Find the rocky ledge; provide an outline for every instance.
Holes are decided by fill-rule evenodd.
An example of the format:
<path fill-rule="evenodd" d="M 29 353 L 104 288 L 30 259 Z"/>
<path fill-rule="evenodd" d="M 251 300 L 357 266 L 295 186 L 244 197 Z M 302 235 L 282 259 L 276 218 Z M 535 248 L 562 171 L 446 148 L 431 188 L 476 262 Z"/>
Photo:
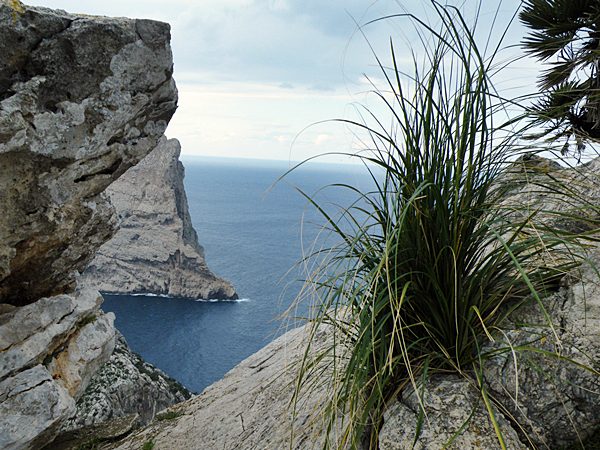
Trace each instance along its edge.
<path fill-rule="evenodd" d="M 102 299 L 97 290 L 78 284 L 78 274 L 92 258 L 99 247 L 114 234 L 117 224 L 113 208 L 103 190 L 156 147 L 176 107 L 177 93 L 173 79 L 169 24 L 152 21 L 70 15 L 66 12 L 21 5 L 18 1 L 0 0 L 0 157 L 0 353 L 0 449 L 38 449 L 52 440 L 66 421 L 76 413 L 76 405 L 101 366 L 108 361 L 115 345 L 114 316 L 100 311 Z M 150 409 L 152 413 L 164 404 L 158 397 Z M 159 381 L 154 387 L 162 389 Z"/>
<path fill-rule="evenodd" d="M 231 284 L 215 276 L 209 269 L 205 261 L 203 248 L 198 244 L 197 235 L 191 221 L 184 185 L 184 167 L 179 160 L 180 146 L 178 140 L 162 138 L 152 152 L 138 164 L 130 169 L 106 190 L 118 214 L 120 226 L 113 238 L 100 247 L 97 254 L 83 274 L 84 282 L 103 292 L 114 293 L 147 293 L 197 299 L 236 299 L 237 295 Z"/>

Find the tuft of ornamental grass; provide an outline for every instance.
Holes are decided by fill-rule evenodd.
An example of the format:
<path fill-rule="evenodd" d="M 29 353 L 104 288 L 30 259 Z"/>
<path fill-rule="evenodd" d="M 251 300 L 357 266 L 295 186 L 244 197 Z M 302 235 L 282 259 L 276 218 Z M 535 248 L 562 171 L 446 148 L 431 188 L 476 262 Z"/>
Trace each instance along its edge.
<path fill-rule="evenodd" d="M 305 286 L 316 306 L 310 341 L 300 368 L 294 399 L 296 405 L 305 393 L 324 389 L 331 394 L 319 414 L 326 434 L 324 448 L 376 448 L 384 410 L 409 385 L 419 392 L 419 386 L 436 373 L 458 373 L 470 379 L 481 392 L 502 449 L 506 447 L 480 370 L 486 354 L 481 348 L 501 332 L 510 314 L 533 302 L 546 318 L 546 326 L 555 329 L 544 307 L 544 298 L 556 289 L 561 278 L 583 261 L 586 243 L 583 236 L 553 226 L 549 219 L 573 214 L 544 209 L 544 205 L 516 205 L 506 197 L 528 179 L 507 174 L 524 147 L 519 144 L 520 133 L 514 131 L 515 120 L 496 124 L 508 104 L 494 90 L 491 78 L 499 46 L 488 57 L 479 50 L 473 31 L 457 8 L 430 2 L 440 25 L 437 29 L 409 14 L 397 15 L 416 23 L 426 54 L 422 66 L 415 60 L 413 73 L 408 77 L 399 67 L 394 46 L 390 40 L 391 66 L 387 67 L 376 56 L 386 87 L 372 91 L 392 117 L 392 124 L 366 108 L 363 121 L 341 120 L 369 136 L 368 148 L 355 156 L 365 163 L 375 187 L 371 192 L 362 192 L 350 185 L 336 185 L 355 192 L 357 201 L 334 216 L 310 194 L 302 193 L 324 216 L 327 226 L 340 243 L 313 252 L 308 258 L 318 266 Z M 536 189 L 577 205 L 577 196 L 551 177 L 536 176 Z M 316 337 L 324 325 L 334 330 L 331 343 L 323 347 Z"/>

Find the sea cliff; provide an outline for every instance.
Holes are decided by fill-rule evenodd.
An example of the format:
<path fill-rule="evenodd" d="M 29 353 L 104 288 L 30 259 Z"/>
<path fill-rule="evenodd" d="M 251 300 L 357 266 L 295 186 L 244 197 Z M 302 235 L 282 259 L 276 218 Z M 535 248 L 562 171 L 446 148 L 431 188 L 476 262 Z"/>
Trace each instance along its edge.
<path fill-rule="evenodd" d="M 113 315 L 101 312 L 101 294 L 79 282 L 79 275 L 103 243 L 112 237 L 118 226 L 115 211 L 104 191 L 109 185 L 156 148 L 176 107 L 177 92 L 172 75 L 173 68 L 169 24 L 149 20 L 115 19 L 71 14 L 61 11 L 25 6 L 17 2 L 0 0 L 0 191 L 0 387 L 0 449 L 37 449 L 52 441 L 66 421 L 76 413 L 76 403 L 84 394 L 100 368 L 112 357 L 116 339 Z"/>
<path fill-rule="evenodd" d="M 199 245 L 196 232 L 191 221 L 184 185 L 184 167 L 179 160 L 180 146 L 178 140 L 162 138 L 154 149 L 138 164 L 130 169 L 106 190 L 117 213 L 120 225 L 114 237 L 102 245 L 83 275 L 83 282 L 101 291 L 111 293 L 145 293 L 197 299 L 236 299 L 237 295 L 232 285 L 214 275 L 209 269 L 205 261 L 203 248 Z"/>

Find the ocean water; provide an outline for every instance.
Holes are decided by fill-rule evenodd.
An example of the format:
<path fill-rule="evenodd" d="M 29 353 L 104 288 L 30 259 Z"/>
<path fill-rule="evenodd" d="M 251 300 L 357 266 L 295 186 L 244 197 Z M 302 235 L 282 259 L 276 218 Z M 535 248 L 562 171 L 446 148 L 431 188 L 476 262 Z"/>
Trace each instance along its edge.
<path fill-rule="evenodd" d="M 214 273 L 231 281 L 236 288 L 241 300 L 236 302 L 212 302 L 145 296 L 105 296 L 104 309 L 116 313 L 116 326 L 124 335 L 133 350 L 192 390 L 198 392 L 219 379 L 239 362 L 261 348 L 293 324 L 280 317 L 292 303 L 299 291 L 304 273 L 296 264 L 319 233 L 324 220 L 295 188 L 312 195 L 329 183 L 351 183 L 365 189 L 371 185 L 363 167 L 347 165 L 311 165 L 294 172 L 282 182 L 272 185 L 290 167 L 281 162 L 188 157 L 183 159 L 186 170 L 185 183 L 192 220 L 198 234 L 200 244 L 204 247 L 208 264 Z M 320 202 L 329 205 L 332 212 L 335 208 L 334 204 L 349 205 L 356 197 L 344 189 L 327 189 L 316 194 Z M 302 305 L 295 314 L 306 315 L 307 305 Z"/>

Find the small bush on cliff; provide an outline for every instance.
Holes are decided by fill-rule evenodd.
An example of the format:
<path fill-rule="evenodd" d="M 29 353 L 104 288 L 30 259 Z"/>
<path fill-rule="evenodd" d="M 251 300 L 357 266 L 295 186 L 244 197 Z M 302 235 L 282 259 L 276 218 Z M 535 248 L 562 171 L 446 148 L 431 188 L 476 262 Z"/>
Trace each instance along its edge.
<path fill-rule="evenodd" d="M 375 190 L 364 193 L 351 186 L 341 186 L 356 193 L 358 200 L 335 218 L 309 195 L 305 195 L 324 216 L 329 229 L 339 237 L 339 245 L 317 251 L 311 257 L 325 261 L 308 281 L 318 306 L 311 337 L 298 380 L 295 401 L 300 400 L 304 389 L 331 389 L 331 397 L 322 412 L 328 437 L 324 446 L 376 448 L 384 408 L 411 384 L 419 393 L 419 385 L 435 373 L 462 373 L 481 393 L 497 433 L 499 446 L 505 448 L 502 432 L 495 421 L 491 399 L 481 376 L 484 344 L 499 334 L 511 313 L 525 305 L 535 304 L 546 316 L 546 327 L 555 330 L 544 308 L 543 298 L 555 289 L 562 276 L 582 263 L 586 237 L 548 226 L 549 218 L 569 218 L 569 214 L 545 209 L 543 205 L 518 206 L 506 200 L 510 191 L 519 189 L 517 178 L 507 175 L 507 170 L 520 154 L 519 133 L 513 132 L 514 120 L 496 124 L 507 104 L 495 91 L 490 77 L 499 47 L 487 56 L 478 49 L 474 33 L 457 8 L 431 3 L 440 27 L 435 29 L 415 16 L 405 14 L 396 16 L 415 24 L 426 52 L 423 66 L 414 61 L 414 71 L 409 77 L 401 71 L 391 42 L 391 68 L 377 59 L 386 86 L 373 92 L 387 110 L 394 124 L 389 129 L 384 118 L 365 109 L 366 121 L 341 121 L 369 134 L 369 150 L 357 155 L 370 170 Z M 547 176 L 536 177 L 537 190 L 549 188 L 561 201 L 577 203 L 576 195 Z M 323 350 L 316 331 L 328 324 L 334 331 L 333 343 Z M 330 386 L 314 385 L 327 372 Z"/>

